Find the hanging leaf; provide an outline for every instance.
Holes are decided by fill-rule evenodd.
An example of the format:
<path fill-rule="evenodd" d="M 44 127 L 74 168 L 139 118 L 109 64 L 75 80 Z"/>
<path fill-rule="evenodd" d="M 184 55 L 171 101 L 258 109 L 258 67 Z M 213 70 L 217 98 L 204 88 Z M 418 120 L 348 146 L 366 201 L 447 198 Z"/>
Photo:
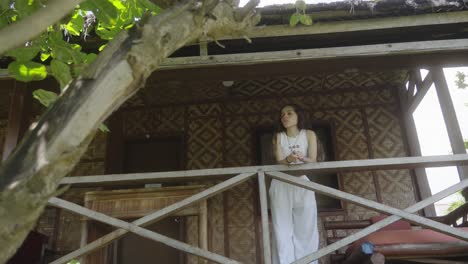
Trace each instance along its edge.
<path fill-rule="evenodd" d="M 34 47 L 23 47 L 14 49 L 6 53 L 7 56 L 15 57 L 16 60 L 24 62 L 25 61 L 29 61 L 36 57 L 37 53 L 38 54 L 41 49 L 41 48 L 37 46 L 32 46 Z"/>
<path fill-rule="evenodd" d="M 297 0 L 295 3 L 295 5 L 298 11 L 299 10 L 303 12 L 305 12 L 306 8 L 306 4 L 305 1 L 301 0 Z"/>
<path fill-rule="evenodd" d="M 9 73 L 14 76 L 17 80 L 25 82 L 40 80 L 46 79 L 47 74 L 46 67 L 42 64 L 30 61 L 22 62 L 15 61 L 9 64 L 8 69 Z"/>
<path fill-rule="evenodd" d="M 72 77 L 69 65 L 58 60 L 52 60 L 50 65 L 53 76 L 58 80 L 60 84 L 60 88 L 62 89 L 71 81 Z"/>
<path fill-rule="evenodd" d="M 44 62 L 45 61 L 49 58 L 51 54 L 49 53 L 43 53 L 45 52 L 41 53 L 40 60 Z"/>
<path fill-rule="evenodd" d="M 303 14 L 304 15 L 300 15 L 300 22 L 305 25 L 309 25 L 308 26 L 312 25 L 313 22 L 310 16 Z"/>
<path fill-rule="evenodd" d="M 84 25 L 84 19 L 81 15 L 79 11 L 76 11 L 73 15 L 69 22 L 65 25 L 65 29 L 69 32 L 69 34 L 76 36 L 80 36 L 82 30 Z"/>
<path fill-rule="evenodd" d="M 300 20 L 301 15 L 297 13 L 294 13 L 290 18 L 290 26 L 292 27 L 297 25 Z"/>
<path fill-rule="evenodd" d="M 33 98 L 34 98 L 40 102 L 43 105 L 47 107 L 48 107 L 57 100 L 58 96 L 56 93 L 48 91 L 42 89 L 38 89 L 33 92 Z"/>
<path fill-rule="evenodd" d="M 106 133 L 111 131 L 110 130 L 104 123 L 101 123 L 99 127 L 99 130 Z"/>

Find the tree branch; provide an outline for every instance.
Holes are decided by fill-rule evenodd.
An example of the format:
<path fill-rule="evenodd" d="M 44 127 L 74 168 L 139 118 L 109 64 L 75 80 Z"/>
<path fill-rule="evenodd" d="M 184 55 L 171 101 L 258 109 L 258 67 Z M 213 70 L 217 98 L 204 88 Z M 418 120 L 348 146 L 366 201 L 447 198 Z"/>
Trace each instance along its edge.
<path fill-rule="evenodd" d="M 23 45 L 28 41 L 33 39 L 45 30 L 46 30 L 48 26 L 52 25 L 64 17 L 79 4 L 85 0 L 49 0 L 44 8 L 39 9 L 30 16 L 8 26 L 0 30 L 0 48 L 0 55 L 13 48 Z"/>
<path fill-rule="evenodd" d="M 162 13 L 149 19 L 145 25 L 120 32 L 108 45 L 93 64 L 83 72 L 81 76 L 71 82 L 65 92 L 40 119 L 34 130 L 28 132 L 13 153 L 0 167 L 0 246 L 0 263 L 5 263 L 18 247 L 36 222 L 49 198 L 54 195 L 61 179 L 73 169 L 86 149 L 99 124 L 140 88 L 153 71 L 157 69 L 162 61 L 182 46 L 205 35 L 216 34 L 228 34 L 245 31 L 259 21 L 259 17 L 251 11 L 241 22 L 234 18 L 236 8 L 224 2 L 220 2 L 211 10 L 206 10 L 210 15 L 199 11 L 196 6 L 188 6 L 183 3 L 168 9 Z"/>

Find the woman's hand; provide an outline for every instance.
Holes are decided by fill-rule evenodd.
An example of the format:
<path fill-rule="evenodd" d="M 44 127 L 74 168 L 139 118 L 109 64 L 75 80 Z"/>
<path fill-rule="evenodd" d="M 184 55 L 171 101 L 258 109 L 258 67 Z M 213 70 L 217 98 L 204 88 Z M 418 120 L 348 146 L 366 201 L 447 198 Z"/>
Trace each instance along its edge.
<path fill-rule="evenodd" d="M 299 161 L 300 159 L 296 152 L 294 150 L 291 154 L 286 157 L 286 162 L 289 163 L 293 163 Z"/>

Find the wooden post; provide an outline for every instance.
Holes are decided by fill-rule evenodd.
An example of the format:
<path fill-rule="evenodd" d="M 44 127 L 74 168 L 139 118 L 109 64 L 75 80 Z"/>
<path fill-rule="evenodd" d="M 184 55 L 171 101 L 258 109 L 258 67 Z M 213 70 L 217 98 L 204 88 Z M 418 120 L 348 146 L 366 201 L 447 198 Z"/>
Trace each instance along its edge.
<path fill-rule="evenodd" d="M 420 145 L 415 124 L 412 111 L 409 111 L 410 102 L 413 102 L 404 96 L 408 96 L 405 87 L 400 87 L 400 103 L 403 121 L 408 144 L 410 153 L 408 153 L 412 156 L 421 156 L 421 152 Z M 415 168 L 414 170 L 418 189 L 420 198 L 423 199 L 430 197 L 432 195 L 428 181 L 426 171 L 424 168 Z M 435 206 L 432 204 L 423 209 L 425 216 L 430 217 L 436 216 Z"/>
<path fill-rule="evenodd" d="M 87 217 L 82 217 L 81 220 L 81 234 L 80 247 L 82 247 L 86 245 L 87 244 L 88 236 L 88 221 Z M 84 256 L 80 258 L 80 264 L 85 264 L 86 262 L 86 257 Z"/>
<path fill-rule="evenodd" d="M 258 172 L 259 192 L 260 197 L 261 215 L 262 228 L 263 248 L 263 256 L 265 264 L 271 264 L 271 255 L 269 229 L 269 223 L 267 207 L 267 194 L 265 180 L 265 176 L 264 172 Z"/>
<path fill-rule="evenodd" d="M 199 221 L 199 246 L 201 249 L 208 250 L 208 217 L 207 200 L 204 200 L 199 203 L 199 213 L 198 217 Z M 207 263 L 207 260 L 199 257 L 198 259 L 199 259 L 198 263 L 204 264 Z"/>
<path fill-rule="evenodd" d="M 456 114 L 445 77 L 442 67 L 437 67 L 431 69 L 432 74 L 441 108 L 452 150 L 454 154 L 466 154 L 466 150 Z M 466 179 L 468 176 L 468 166 L 457 166 L 458 171 L 460 180 Z"/>
<path fill-rule="evenodd" d="M 9 111 L 8 123 L 7 127 L 2 159 L 6 160 L 13 151 L 22 137 L 26 131 L 29 125 L 31 109 L 32 91 L 27 87 L 26 83 L 15 81 L 15 85 Z"/>

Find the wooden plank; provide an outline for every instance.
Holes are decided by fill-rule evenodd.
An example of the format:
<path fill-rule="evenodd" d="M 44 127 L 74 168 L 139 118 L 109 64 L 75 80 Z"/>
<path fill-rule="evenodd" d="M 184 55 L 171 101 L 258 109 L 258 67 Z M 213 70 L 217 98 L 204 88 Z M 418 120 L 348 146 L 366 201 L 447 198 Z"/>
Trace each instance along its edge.
<path fill-rule="evenodd" d="M 293 263 L 296 264 L 306 264 L 321 257 L 331 253 L 343 247 L 384 227 L 401 219 L 400 211 L 405 215 L 405 219 L 412 221 L 415 220 L 406 218 L 409 213 L 413 213 L 460 190 L 468 186 L 468 178 L 436 194 L 413 205 L 405 209 L 404 211 L 393 208 L 400 215 L 393 215 L 386 218 L 339 241 L 331 245 L 329 245 Z M 356 197 L 359 200 L 363 198 L 349 194 L 324 186 L 320 186 L 320 191 L 317 187 L 316 183 L 302 181 L 297 179 L 297 177 L 292 176 L 279 172 L 265 172 L 268 174 L 277 179 L 279 179 L 294 185 L 303 187 L 307 189 L 314 190 L 321 192 L 327 189 L 325 195 L 332 196 L 338 195 L 336 198 L 348 200 L 354 203 Z M 368 200 L 364 206 L 367 207 L 371 204 L 373 210 L 380 210 L 381 206 L 388 207 L 377 203 L 373 201 Z M 464 233 L 468 238 L 468 231 Z M 419 216 L 411 215 L 414 217 L 420 218 Z M 352 197 L 353 201 L 347 199 Z M 377 204 L 377 208 L 373 206 Z M 416 223 L 419 221 L 414 221 Z"/>
<path fill-rule="evenodd" d="M 31 87 L 28 87 L 26 83 L 15 81 L 15 86 L 13 90 L 13 93 L 10 104 L 8 121 L 7 124 L 5 141 L 3 151 L 2 160 L 6 160 L 16 147 L 19 142 L 26 131 L 29 124 L 31 112 L 32 98 L 32 92 Z"/>
<path fill-rule="evenodd" d="M 415 70 L 411 70 L 409 74 L 410 75 L 408 84 L 408 88 L 407 95 L 406 97 L 408 102 L 411 102 L 413 99 L 414 93 L 416 89 L 416 81 Z"/>
<path fill-rule="evenodd" d="M 410 113 L 413 113 L 422 100 L 423 100 L 433 83 L 432 76 L 431 72 L 429 72 L 422 82 L 418 87 L 417 92 L 413 97 L 410 104 L 409 103 L 408 110 L 406 110 Z"/>
<path fill-rule="evenodd" d="M 168 58 L 163 62 L 159 70 L 176 69 L 199 67 L 216 66 L 242 65 L 263 64 L 275 62 L 317 60 L 344 58 L 352 57 L 356 58 L 380 56 L 409 55 L 407 54 L 426 54 L 453 51 L 461 51 L 468 50 L 468 39 L 456 39 L 454 40 L 440 40 L 381 44 L 342 47 L 309 49 L 282 51 L 264 52 L 221 55 L 213 55 L 206 57 L 190 57 Z"/>
<path fill-rule="evenodd" d="M 201 249 L 208 250 L 208 213 L 207 202 L 208 201 L 204 200 L 200 202 L 199 203 L 199 211 L 198 220 L 199 228 L 198 232 L 199 238 L 199 246 Z M 202 263 L 206 263 L 208 262 L 204 259 L 200 259 L 198 264 Z"/>
<path fill-rule="evenodd" d="M 462 154 L 466 153 L 466 151 L 463 138 L 455 110 L 444 74 L 443 69 L 439 67 L 436 67 L 429 70 L 433 73 L 432 74 L 438 97 L 441 108 L 447 131 L 451 145 L 453 153 L 456 154 Z M 464 166 L 459 166 L 457 167 L 460 179 L 468 178 L 468 167 Z"/>
<path fill-rule="evenodd" d="M 253 28 L 246 35 L 253 39 L 254 38 L 307 35 L 326 34 L 364 31 L 388 29 L 422 26 L 427 26 L 447 24 L 465 23 L 468 22 L 468 11 L 459 11 L 461 12 L 439 13 L 425 14 L 409 16 L 393 17 L 366 19 L 365 21 L 359 20 L 352 20 L 329 22 L 319 22 L 309 27 L 291 27 L 288 25 L 262 26 Z M 218 40 L 235 39 L 240 39 L 244 37 L 240 36 L 225 36 L 227 37 L 222 37 Z"/>
<path fill-rule="evenodd" d="M 115 184 L 121 182 L 123 183 L 130 182 L 134 183 L 142 181 L 154 181 L 159 182 L 163 180 L 189 180 L 207 178 L 214 176 L 231 175 L 239 173 L 248 173 L 262 171 L 294 171 L 301 170 L 327 173 L 336 172 L 372 170 L 402 169 L 424 167 L 438 167 L 468 164 L 468 154 L 457 154 L 455 155 L 429 156 L 417 157 L 403 157 L 361 160 L 332 161 L 328 162 L 312 163 L 295 166 L 279 165 L 257 166 L 223 168 L 166 172 L 148 173 L 117 174 L 74 177 L 67 177 L 62 180 L 60 184 L 86 184 L 94 186 L 99 183 L 110 183 Z"/>
<path fill-rule="evenodd" d="M 49 204 L 90 218 L 125 230 L 141 236 L 164 244 L 173 248 L 205 258 L 220 263 L 239 263 L 239 262 L 211 252 L 190 245 L 141 227 L 135 224 L 126 222 L 86 208 L 61 199 L 53 197 L 49 200 Z M 53 261 L 52 264 L 66 263 L 68 262 L 60 259 L 59 260 Z"/>
<path fill-rule="evenodd" d="M 244 173 L 220 183 L 203 191 L 185 199 L 136 220 L 131 223 L 139 226 L 145 226 L 153 223 L 192 204 L 206 199 L 248 180 L 254 173 Z M 90 253 L 93 251 L 103 247 L 115 240 L 126 234 L 128 231 L 124 229 L 119 229 L 99 238 L 83 247 L 64 256 L 52 263 L 55 264 L 64 263 Z"/>
<path fill-rule="evenodd" d="M 402 117 L 404 124 L 405 132 L 409 148 L 410 155 L 415 156 L 421 156 L 421 152 L 419 140 L 413 116 L 412 111 L 407 110 L 402 112 Z M 414 171 L 416 178 L 417 188 L 421 199 L 424 199 L 432 195 L 425 168 L 415 168 Z M 425 216 L 436 216 L 435 206 L 432 204 L 423 209 Z M 400 90 L 400 98 L 407 94 Z M 413 97 L 412 104 L 414 105 L 415 100 L 420 100 Z M 429 75 L 429 72 L 424 81 L 426 81 Z M 426 86 L 429 87 L 429 85 Z"/>
<path fill-rule="evenodd" d="M 271 259 L 270 238 L 270 234 L 268 214 L 268 202 L 265 179 L 265 175 L 264 172 L 259 172 L 258 175 L 259 188 L 260 202 L 261 217 L 262 229 L 263 251 L 264 264 L 271 264 Z"/>
<path fill-rule="evenodd" d="M 332 188 L 312 182 L 308 182 L 304 183 L 299 179 L 297 177 L 280 172 L 266 172 L 274 178 L 289 183 L 320 193 L 324 195 L 354 203 L 369 209 L 386 214 L 399 216 L 411 222 L 428 228 L 463 240 L 468 241 L 468 232 L 456 229 L 430 219 L 409 213 L 402 210 L 385 205 L 377 202 L 354 195 Z"/>

